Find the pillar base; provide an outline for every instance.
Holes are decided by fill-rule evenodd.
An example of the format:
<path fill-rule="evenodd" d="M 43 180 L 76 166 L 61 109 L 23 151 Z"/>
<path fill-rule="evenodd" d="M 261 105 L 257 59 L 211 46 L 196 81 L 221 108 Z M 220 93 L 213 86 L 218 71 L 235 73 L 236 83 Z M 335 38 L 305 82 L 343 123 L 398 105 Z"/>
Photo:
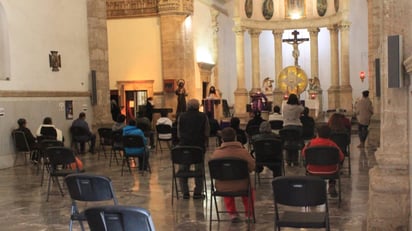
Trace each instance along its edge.
<path fill-rule="evenodd" d="M 328 108 L 326 109 L 335 109 L 339 108 L 339 99 L 340 99 L 339 95 L 340 91 L 339 92 L 339 87 L 337 87 L 331 86 L 328 90 Z"/>
<path fill-rule="evenodd" d="M 234 112 L 237 117 L 244 117 L 247 115 L 246 106 L 249 102 L 249 95 L 248 91 L 244 88 L 239 88 L 234 91 L 235 100 L 235 112 Z"/>
<path fill-rule="evenodd" d="M 339 108 L 344 109 L 346 110 L 348 114 L 353 114 L 353 103 L 352 92 L 352 88 L 349 84 L 348 86 L 341 86 L 340 89 L 340 97 L 339 99 L 340 103 Z"/>

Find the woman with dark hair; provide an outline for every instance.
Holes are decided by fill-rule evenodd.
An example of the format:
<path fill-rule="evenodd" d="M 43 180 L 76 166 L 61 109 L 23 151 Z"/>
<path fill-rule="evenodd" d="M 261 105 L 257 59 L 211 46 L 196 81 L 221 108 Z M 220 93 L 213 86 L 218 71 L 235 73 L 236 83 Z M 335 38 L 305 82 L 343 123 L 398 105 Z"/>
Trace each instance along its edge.
<path fill-rule="evenodd" d="M 242 129 L 240 127 L 240 119 L 237 117 L 232 117 L 230 121 L 230 127 L 232 127 L 236 132 L 236 137 L 237 141 L 238 141 L 243 145 L 245 145 L 247 142 L 247 137 L 246 132 Z"/>
<path fill-rule="evenodd" d="M 290 94 L 286 104 L 284 105 L 283 110 L 283 125 L 284 129 L 293 129 L 298 130 L 301 134 L 302 132 L 302 124 L 300 120 L 301 113 L 303 112 L 304 108 L 301 104 L 300 106 L 299 100 L 296 94 Z"/>
<path fill-rule="evenodd" d="M 54 126 L 52 122 L 52 118 L 50 117 L 45 117 L 42 124 L 39 126 L 36 132 L 36 136 L 38 137 L 42 137 L 48 139 L 55 139 L 59 141 L 64 141 L 63 134 L 62 136 L 62 131 Z"/>

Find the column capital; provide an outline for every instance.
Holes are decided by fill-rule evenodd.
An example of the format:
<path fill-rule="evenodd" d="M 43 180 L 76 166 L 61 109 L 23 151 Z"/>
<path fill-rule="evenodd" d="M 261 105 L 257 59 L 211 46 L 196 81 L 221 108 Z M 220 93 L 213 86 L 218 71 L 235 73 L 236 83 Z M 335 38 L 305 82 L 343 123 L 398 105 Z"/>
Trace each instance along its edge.
<path fill-rule="evenodd" d="M 320 30 L 318 27 L 315 27 L 311 28 L 306 29 L 309 31 L 310 35 L 310 36 L 314 36 L 319 35 L 317 34 L 321 31 Z"/>
<path fill-rule="evenodd" d="M 338 29 L 341 30 L 349 30 L 349 29 L 351 25 L 351 23 L 346 21 L 344 21 L 338 25 Z"/>
<path fill-rule="evenodd" d="M 245 28 L 239 25 L 235 25 L 233 28 L 233 32 L 234 31 L 236 35 L 243 35 L 245 31 Z"/>
<path fill-rule="evenodd" d="M 261 30 L 255 29 L 250 29 L 248 30 L 250 35 L 252 36 L 250 37 L 259 37 L 261 33 Z"/>
<path fill-rule="evenodd" d="M 331 32 L 337 32 L 338 30 L 338 29 L 337 25 L 331 25 L 326 28 Z"/>
<path fill-rule="evenodd" d="M 272 30 L 272 34 L 273 34 L 275 38 L 280 38 L 281 39 L 283 35 L 284 31 L 285 30 L 274 29 L 276 30 Z"/>

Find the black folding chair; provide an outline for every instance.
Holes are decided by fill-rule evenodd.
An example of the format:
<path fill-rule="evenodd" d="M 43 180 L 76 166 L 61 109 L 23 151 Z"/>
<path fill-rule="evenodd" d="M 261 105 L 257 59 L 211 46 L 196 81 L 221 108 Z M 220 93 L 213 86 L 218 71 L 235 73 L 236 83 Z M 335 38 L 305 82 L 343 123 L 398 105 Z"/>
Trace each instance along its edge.
<path fill-rule="evenodd" d="M 292 129 L 284 128 L 279 131 L 279 135 L 280 135 L 283 141 L 283 148 L 286 152 L 286 160 L 287 164 L 292 166 L 294 165 L 298 165 L 299 163 L 299 151 L 303 148 L 304 144 L 304 142 L 299 131 Z"/>
<path fill-rule="evenodd" d="M 47 155 L 46 150 L 51 147 L 62 147 L 64 146 L 63 142 L 55 140 L 45 139 L 44 139 L 39 142 L 39 152 L 38 150 L 39 155 L 39 159 L 41 163 L 41 169 L 42 173 L 40 185 L 42 186 L 43 184 L 44 178 L 44 174 L 47 169 L 48 173 L 50 170 L 50 164 Z M 38 169 L 39 172 L 40 168 L 40 166 Z"/>
<path fill-rule="evenodd" d="M 332 166 L 332 165 L 336 166 L 336 171 L 330 173 L 326 173 L 318 172 L 317 173 L 306 171 L 306 175 L 316 176 L 321 178 L 325 180 L 325 179 L 330 180 L 338 180 L 338 207 L 340 207 L 341 199 L 341 194 L 340 167 L 341 165 L 339 157 L 339 149 L 335 147 L 327 146 L 314 146 L 305 149 L 305 163 L 307 167 L 307 165 L 328 166 Z"/>
<path fill-rule="evenodd" d="M 259 127 L 261 126 L 257 125 L 253 125 L 249 127 L 246 131 L 248 138 L 248 151 L 251 152 L 253 151 L 253 147 L 252 138 L 254 135 L 259 134 Z"/>
<path fill-rule="evenodd" d="M 71 213 L 69 226 L 69 230 L 71 231 L 73 226 L 73 221 L 79 221 L 82 230 L 84 230 L 83 221 L 86 221 L 86 216 L 85 218 L 84 212 L 80 212 L 77 201 L 82 202 L 92 202 L 113 201 L 114 205 L 118 204 L 110 178 L 103 176 L 81 173 L 76 174 L 71 174 L 65 177 L 65 181 L 72 201 L 71 206 Z"/>
<path fill-rule="evenodd" d="M 158 124 L 157 126 L 156 124 L 157 140 L 158 145 L 156 145 L 156 153 L 157 151 L 158 146 L 160 147 L 160 151 L 162 152 L 161 141 L 166 142 L 169 149 L 169 151 L 171 147 L 170 143 L 172 142 L 172 126 L 164 124 Z"/>
<path fill-rule="evenodd" d="M 253 217 L 253 223 L 256 223 L 254 208 L 254 204 L 252 196 L 252 187 L 251 185 L 247 161 L 241 159 L 235 158 L 219 158 L 217 159 L 213 159 L 208 162 L 209 169 L 210 173 L 211 185 L 210 189 L 211 195 L 210 205 L 209 222 L 209 229 L 212 230 L 212 221 L 221 221 L 220 216 L 221 213 L 229 213 L 226 211 L 219 211 L 216 197 L 240 197 L 244 196 L 248 197 L 248 207 L 249 205 L 248 211 L 253 213 L 248 215 L 248 231 L 250 228 L 250 221 L 251 223 L 250 215 L 254 216 Z M 247 183 L 245 188 L 241 190 L 235 191 L 219 191 L 215 186 L 217 180 L 219 183 L 223 183 L 226 181 L 239 181 L 243 180 Z M 214 206 L 216 211 L 217 219 L 218 220 L 214 220 L 212 214 L 213 206 L 212 201 L 214 201 Z M 241 212 L 247 212 L 245 211 L 238 211 Z"/>
<path fill-rule="evenodd" d="M 79 166 L 78 166 L 72 149 L 65 147 L 50 147 L 46 149 L 46 154 L 49 161 L 49 174 L 48 189 L 46 201 L 48 201 L 50 193 L 51 182 L 57 183 L 59 189 L 62 196 L 64 196 L 63 191 L 58 179 L 60 177 L 65 177 L 70 174 L 80 172 L 85 170 L 80 170 Z M 73 162 L 76 167 L 73 169 L 70 167 Z"/>
<path fill-rule="evenodd" d="M 154 224 L 149 211 L 143 208 L 131 206 L 122 206 L 119 205 L 115 206 L 106 206 L 92 207 L 85 210 L 85 214 L 91 231 L 132 231 L 136 230 L 141 231 L 154 231 L 155 229 Z"/>
<path fill-rule="evenodd" d="M 99 141 L 99 145 L 98 160 L 100 157 L 100 151 L 102 150 L 105 157 L 107 159 L 106 151 L 105 147 L 112 147 L 112 129 L 110 128 L 98 128 Z"/>
<path fill-rule="evenodd" d="M 202 148 L 195 146 L 181 146 L 179 145 L 171 149 L 172 169 L 172 176 L 173 180 L 172 187 L 172 206 L 174 201 L 174 195 L 179 200 L 179 192 L 177 180 L 179 178 L 203 178 L 204 186 L 204 192 L 207 199 L 207 191 L 204 161 L 205 152 Z M 190 168 L 186 171 L 180 170 L 179 165 L 193 166 L 194 168 L 190 169 Z"/>
<path fill-rule="evenodd" d="M 271 126 L 272 130 L 281 130 L 283 127 L 283 120 L 270 120 L 269 122 Z"/>
<path fill-rule="evenodd" d="M 325 228 L 326 230 L 330 230 L 329 219 L 329 212 L 326 188 L 326 182 L 318 177 L 310 176 L 284 176 L 275 178 L 272 182 L 272 185 L 274 197 L 275 217 L 275 230 L 280 231 L 280 227 L 307 228 Z M 315 206 L 321 206 L 325 206 L 323 210 L 319 207 L 311 208 Z"/>
<path fill-rule="evenodd" d="M 256 166 L 266 166 L 272 169 L 276 169 L 276 168 L 280 169 L 281 175 L 285 175 L 285 171 L 283 157 L 283 150 L 282 143 L 283 143 L 281 139 L 263 139 L 261 140 L 257 140 L 253 142 Z M 260 173 L 255 172 L 255 187 L 257 182 L 260 186 L 261 180 Z M 271 180 L 274 177 L 270 177 Z"/>
<path fill-rule="evenodd" d="M 149 162 L 149 151 L 148 151 L 146 146 L 144 143 L 143 137 L 138 135 L 125 135 L 127 136 L 123 136 L 123 143 L 124 151 L 122 167 L 121 172 L 122 177 L 123 173 L 124 165 L 127 164 L 130 174 L 132 173 L 131 170 L 130 159 L 133 158 L 141 158 L 140 162 L 143 166 L 139 166 L 142 170 L 142 175 L 144 175 L 145 171 L 147 171 L 151 174 L 151 170 Z M 138 153 L 133 153 L 129 151 L 128 152 L 128 148 L 142 148 L 143 151 L 142 151 Z"/>
<path fill-rule="evenodd" d="M 351 141 L 350 134 L 346 132 L 332 132 L 330 135 L 330 139 L 336 143 L 344 154 L 347 159 L 348 171 L 350 177 L 351 174 L 351 162 L 350 145 Z"/>
<path fill-rule="evenodd" d="M 123 144 L 123 140 L 122 129 L 119 130 L 115 131 L 112 132 L 112 139 L 111 137 L 112 142 L 111 155 L 110 154 L 109 166 L 111 167 L 112 160 L 115 159 L 118 166 L 118 160 L 117 156 L 121 157 L 124 150 Z"/>
<path fill-rule="evenodd" d="M 27 155 L 31 156 L 36 150 L 32 150 L 29 145 L 25 135 L 23 131 L 14 130 L 12 133 L 13 141 L 14 141 L 15 155 L 14 165 L 15 167 L 17 163 L 17 159 L 19 155 L 23 155 L 24 157 L 24 164 L 27 164 Z"/>
<path fill-rule="evenodd" d="M 89 148 L 91 144 L 90 143 L 91 139 L 90 138 L 89 133 L 86 129 L 82 127 L 73 126 L 70 128 L 71 138 L 71 147 L 73 147 L 77 154 L 80 154 L 80 148 L 83 143 L 87 143 L 89 146 Z"/>

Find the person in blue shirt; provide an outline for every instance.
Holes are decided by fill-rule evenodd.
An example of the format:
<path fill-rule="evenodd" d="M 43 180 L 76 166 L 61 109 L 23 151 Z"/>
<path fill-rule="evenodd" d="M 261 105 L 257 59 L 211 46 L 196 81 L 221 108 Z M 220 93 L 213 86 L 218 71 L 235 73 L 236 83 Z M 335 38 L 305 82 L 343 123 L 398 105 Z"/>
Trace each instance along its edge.
<path fill-rule="evenodd" d="M 146 152 L 147 139 L 146 138 L 142 130 L 136 127 L 136 121 L 134 120 L 130 120 L 128 124 L 128 125 L 123 128 L 123 136 L 130 135 L 140 136 L 143 138 L 144 146 L 145 147 L 131 148 L 125 147 L 124 150 L 126 154 L 133 155 L 140 155 L 138 156 L 139 166 L 139 171 L 143 171 L 147 169 L 144 168 L 147 168 L 148 152 Z M 143 160 L 145 160 L 145 163 L 143 163 Z"/>

